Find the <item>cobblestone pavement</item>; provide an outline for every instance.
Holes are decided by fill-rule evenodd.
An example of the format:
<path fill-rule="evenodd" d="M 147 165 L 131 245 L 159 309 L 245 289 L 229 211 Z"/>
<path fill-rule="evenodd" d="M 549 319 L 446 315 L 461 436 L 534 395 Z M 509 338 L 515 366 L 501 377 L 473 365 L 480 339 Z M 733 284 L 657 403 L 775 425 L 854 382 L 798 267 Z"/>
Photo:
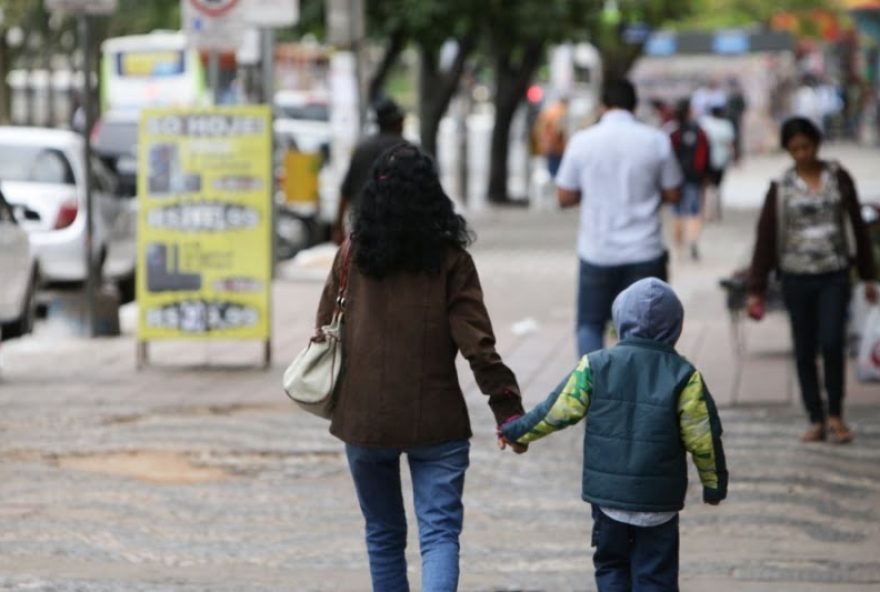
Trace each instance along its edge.
<path fill-rule="evenodd" d="M 125 316 L 125 337 L 84 341 L 65 336 L 50 322 L 35 335 L 0 348 L 0 590 L 101 592 L 368 591 L 362 523 L 339 442 L 327 434 L 325 423 L 298 411 L 284 399 L 279 386 L 281 369 L 308 336 L 320 283 L 302 278 L 322 276 L 320 261 L 313 274 L 287 269 L 275 286 L 275 363 L 268 372 L 257 369 L 261 352 L 255 343 L 160 343 L 152 348 L 153 367 L 136 373 L 130 311 Z M 705 372 L 721 404 L 731 476 L 730 499 L 716 509 L 699 503 L 697 486 L 692 486 L 682 520 L 682 588 L 685 592 L 876 591 L 880 582 L 880 388 L 854 385 L 850 416 L 859 436 L 849 447 L 797 444 L 804 418 L 793 397 L 783 318 L 750 329 L 749 352 L 742 361 L 732 359 L 725 309 L 716 281 L 747 253 L 755 212 L 731 212 L 722 224 L 708 228 L 701 264 L 674 261 L 673 282 L 687 305 L 687 329 L 680 346 Z M 521 590 L 555 592 L 594 590 L 588 540 L 589 508 L 579 499 L 581 429 L 577 427 L 538 443 L 522 458 L 495 449 L 490 413 L 463 367 L 475 434 L 466 489 L 466 524 L 462 542 L 462 590 L 478 592 Z M 529 404 L 539 401 L 573 363 L 574 216 L 565 212 L 492 211 L 474 221 L 479 237 L 474 250 L 503 355 L 517 373 Z M 413 584 L 418 581 L 418 550 L 413 526 L 409 553 Z"/>

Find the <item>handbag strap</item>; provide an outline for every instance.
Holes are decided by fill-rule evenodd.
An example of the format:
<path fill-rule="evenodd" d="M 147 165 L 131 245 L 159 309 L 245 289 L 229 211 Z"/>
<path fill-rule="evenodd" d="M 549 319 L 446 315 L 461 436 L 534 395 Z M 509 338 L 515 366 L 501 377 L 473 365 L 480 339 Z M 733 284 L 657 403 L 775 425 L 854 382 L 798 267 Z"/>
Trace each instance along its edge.
<path fill-rule="evenodd" d="M 342 264 L 340 272 L 339 287 L 336 302 L 335 314 L 342 314 L 345 304 L 345 297 L 347 289 L 350 271 L 350 267 L 352 252 L 352 246 L 351 239 L 347 238 L 342 246 L 343 251 Z"/>

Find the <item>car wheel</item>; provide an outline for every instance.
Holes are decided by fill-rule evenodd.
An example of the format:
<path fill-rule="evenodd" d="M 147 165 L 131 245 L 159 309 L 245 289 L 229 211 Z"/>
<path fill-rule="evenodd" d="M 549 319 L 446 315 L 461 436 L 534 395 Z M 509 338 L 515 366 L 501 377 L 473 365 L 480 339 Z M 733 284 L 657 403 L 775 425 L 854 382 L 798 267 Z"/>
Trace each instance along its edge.
<path fill-rule="evenodd" d="M 3 339 L 19 337 L 33 332 L 37 311 L 36 289 L 37 283 L 37 273 L 33 272 L 25 297 L 24 305 L 21 315 L 18 320 L 3 326 L 2 337 Z"/>
<path fill-rule="evenodd" d="M 118 281 L 118 288 L 120 296 L 120 304 L 126 304 L 134 301 L 136 297 L 136 276 L 134 270 L 132 273 Z"/>

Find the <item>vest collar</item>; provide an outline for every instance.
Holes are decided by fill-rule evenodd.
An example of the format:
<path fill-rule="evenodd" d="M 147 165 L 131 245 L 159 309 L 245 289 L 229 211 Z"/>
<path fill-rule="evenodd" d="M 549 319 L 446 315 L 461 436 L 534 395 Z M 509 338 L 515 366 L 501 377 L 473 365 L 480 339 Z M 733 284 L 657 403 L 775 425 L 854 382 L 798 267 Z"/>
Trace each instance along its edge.
<path fill-rule="evenodd" d="M 674 346 L 648 339 L 637 337 L 628 337 L 618 342 L 618 345 L 625 346 L 630 346 L 640 348 L 651 349 L 671 353 L 677 353 Z"/>

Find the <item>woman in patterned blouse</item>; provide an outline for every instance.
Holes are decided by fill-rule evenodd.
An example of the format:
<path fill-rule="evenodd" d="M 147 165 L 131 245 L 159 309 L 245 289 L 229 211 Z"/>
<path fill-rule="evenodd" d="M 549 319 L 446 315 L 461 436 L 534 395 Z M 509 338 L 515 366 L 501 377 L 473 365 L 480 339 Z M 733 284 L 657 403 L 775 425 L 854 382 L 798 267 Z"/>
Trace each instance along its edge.
<path fill-rule="evenodd" d="M 818 154 L 822 139 L 820 130 L 807 118 L 792 118 L 785 122 L 781 131 L 781 144 L 795 162 L 769 189 L 758 225 L 758 234 L 751 267 L 748 311 L 753 318 L 761 318 L 768 274 L 775 269 L 780 273 L 784 300 L 790 316 L 798 378 L 810 425 L 801 438 L 803 442 L 823 441 L 827 436 L 837 443 L 851 442 L 855 433 L 843 422 L 842 404 L 844 396 L 846 318 L 851 294 L 851 269 L 854 265 L 865 284 L 865 298 L 873 304 L 877 302 L 876 272 L 869 234 L 860 214 L 860 205 L 852 177 L 837 162 L 820 160 Z M 817 351 L 822 354 L 824 384 L 827 397 L 827 411 L 821 397 L 816 362 Z"/>

